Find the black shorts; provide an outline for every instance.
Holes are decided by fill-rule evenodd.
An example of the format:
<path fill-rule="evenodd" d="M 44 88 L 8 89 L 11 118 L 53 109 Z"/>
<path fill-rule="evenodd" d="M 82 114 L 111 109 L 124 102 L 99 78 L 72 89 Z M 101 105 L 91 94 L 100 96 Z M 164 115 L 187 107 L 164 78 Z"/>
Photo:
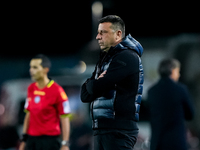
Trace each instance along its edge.
<path fill-rule="evenodd" d="M 59 137 L 60 136 L 29 136 L 26 142 L 25 150 L 60 150 L 61 144 Z"/>
<path fill-rule="evenodd" d="M 137 140 L 138 130 L 131 131 L 121 130 L 97 130 L 99 131 L 95 131 L 94 138 L 94 150 L 133 150 L 135 144 Z"/>

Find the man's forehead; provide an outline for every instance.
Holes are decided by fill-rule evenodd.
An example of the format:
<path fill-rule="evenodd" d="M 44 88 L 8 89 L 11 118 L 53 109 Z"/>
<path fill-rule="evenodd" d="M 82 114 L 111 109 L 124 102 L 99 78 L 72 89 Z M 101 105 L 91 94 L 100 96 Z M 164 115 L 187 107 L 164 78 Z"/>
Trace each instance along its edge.
<path fill-rule="evenodd" d="M 42 59 L 38 58 L 35 58 L 31 60 L 30 64 L 40 65 L 42 63 Z"/>
<path fill-rule="evenodd" d="M 112 29 L 110 28 L 112 25 L 112 23 L 108 22 L 103 22 L 105 23 L 100 23 L 98 29 L 99 30 L 103 30 Z"/>

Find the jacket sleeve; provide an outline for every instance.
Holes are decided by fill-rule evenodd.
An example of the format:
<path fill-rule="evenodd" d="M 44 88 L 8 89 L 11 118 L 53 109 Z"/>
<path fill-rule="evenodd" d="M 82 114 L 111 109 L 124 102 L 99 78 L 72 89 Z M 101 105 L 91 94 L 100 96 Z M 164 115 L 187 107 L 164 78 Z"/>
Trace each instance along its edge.
<path fill-rule="evenodd" d="M 138 54 L 128 52 L 126 51 L 127 52 L 122 52 L 120 53 L 115 57 L 113 59 L 109 66 L 109 67 L 106 73 L 103 78 L 89 80 L 87 84 L 86 83 L 86 88 L 88 92 L 88 93 L 93 95 L 96 97 L 102 96 L 106 91 L 111 90 L 115 87 L 115 85 L 129 75 L 135 73 L 139 72 L 139 59 L 137 55 Z"/>
<path fill-rule="evenodd" d="M 92 102 L 94 99 L 94 97 L 91 93 L 90 95 L 86 88 L 86 85 L 89 80 L 90 80 L 92 79 L 87 79 L 87 80 L 81 87 L 81 100 L 82 102 L 87 103 Z"/>
<path fill-rule="evenodd" d="M 182 84 L 180 84 L 181 86 L 182 103 L 184 111 L 185 118 L 186 120 L 190 120 L 193 119 L 194 115 L 194 107 L 192 102 L 190 98 L 190 96 L 188 90 L 186 86 Z"/>
<path fill-rule="evenodd" d="M 80 97 L 82 102 L 84 103 L 88 103 L 93 101 L 94 99 L 94 95 L 91 94 L 87 91 L 86 86 L 86 85 L 88 82 L 89 81 L 95 78 L 96 68 L 97 70 L 97 66 L 96 64 L 94 72 L 92 74 L 91 78 L 89 78 L 85 81 L 81 87 L 81 93 Z"/>

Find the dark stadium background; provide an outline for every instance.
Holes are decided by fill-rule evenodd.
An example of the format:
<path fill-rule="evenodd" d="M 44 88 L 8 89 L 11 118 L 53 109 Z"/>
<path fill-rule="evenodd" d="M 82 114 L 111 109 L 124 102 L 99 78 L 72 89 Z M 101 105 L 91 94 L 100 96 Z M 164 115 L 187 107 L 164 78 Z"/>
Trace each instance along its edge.
<path fill-rule="evenodd" d="M 50 2 L 46 3 L 42 2 L 32 3 L 31 2 L 23 3 L 15 2 L 2 5 L 3 11 L 1 20 L 2 38 L 2 48 L 1 53 L 8 57 L 12 56 L 16 57 L 31 56 L 38 53 L 49 53 L 49 55 L 54 55 L 73 54 L 78 52 L 84 44 L 91 40 L 92 36 L 92 19 L 91 6 L 94 1 L 90 0 L 85 1 L 79 0 L 72 1 L 68 1 L 63 3 L 55 2 Z M 113 14 L 120 16 L 126 22 L 126 34 L 131 33 L 133 37 L 137 38 L 142 37 L 153 37 L 174 36 L 183 33 L 194 33 L 199 32 L 199 16 L 198 4 L 186 2 L 175 2 L 165 1 L 159 2 L 139 1 L 125 0 L 121 1 L 109 0 L 101 0 L 104 6 L 103 16 Z"/>

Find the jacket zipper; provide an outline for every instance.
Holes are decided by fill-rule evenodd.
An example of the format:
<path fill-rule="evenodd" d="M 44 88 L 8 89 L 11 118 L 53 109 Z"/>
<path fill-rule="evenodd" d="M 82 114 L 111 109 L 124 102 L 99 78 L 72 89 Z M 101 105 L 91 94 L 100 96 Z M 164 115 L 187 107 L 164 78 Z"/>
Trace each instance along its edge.
<path fill-rule="evenodd" d="M 93 108 L 94 102 L 93 100 L 90 107 L 91 113 L 91 115 L 93 123 L 94 123 Z"/>

